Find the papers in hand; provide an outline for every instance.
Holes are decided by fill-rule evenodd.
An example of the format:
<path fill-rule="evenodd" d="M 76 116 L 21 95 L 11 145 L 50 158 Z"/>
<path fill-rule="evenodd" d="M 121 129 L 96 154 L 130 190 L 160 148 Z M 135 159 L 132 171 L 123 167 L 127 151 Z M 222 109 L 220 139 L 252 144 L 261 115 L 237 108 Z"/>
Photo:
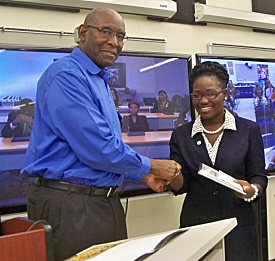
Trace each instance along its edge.
<path fill-rule="evenodd" d="M 202 163 L 201 164 L 200 169 L 198 173 L 199 174 L 216 182 L 227 187 L 240 193 L 244 195 L 246 195 L 246 194 L 243 190 L 241 185 L 234 182 L 234 178 L 231 176 L 225 173 L 220 170 L 219 171 L 212 168 Z"/>

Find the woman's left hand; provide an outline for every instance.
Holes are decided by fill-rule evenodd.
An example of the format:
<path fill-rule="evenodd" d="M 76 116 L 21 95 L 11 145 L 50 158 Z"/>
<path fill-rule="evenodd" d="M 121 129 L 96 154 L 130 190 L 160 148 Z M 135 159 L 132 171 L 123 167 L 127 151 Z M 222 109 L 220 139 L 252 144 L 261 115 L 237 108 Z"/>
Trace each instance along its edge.
<path fill-rule="evenodd" d="M 234 192 L 234 193 L 236 197 L 241 198 L 250 198 L 254 195 L 255 191 L 255 190 L 251 185 L 250 183 L 244 180 L 239 180 L 235 179 L 234 182 L 240 184 L 242 187 L 244 192 L 246 192 L 246 195 L 240 194 L 242 193 Z"/>

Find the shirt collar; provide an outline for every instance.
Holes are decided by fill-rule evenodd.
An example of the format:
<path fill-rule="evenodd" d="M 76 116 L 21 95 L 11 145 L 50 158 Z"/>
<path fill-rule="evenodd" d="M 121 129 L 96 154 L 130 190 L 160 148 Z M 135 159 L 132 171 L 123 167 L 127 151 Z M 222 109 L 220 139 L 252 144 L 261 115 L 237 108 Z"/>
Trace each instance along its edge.
<path fill-rule="evenodd" d="M 71 55 L 71 56 L 79 62 L 85 70 L 89 71 L 90 73 L 95 75 L 97 74 L 106 82 L 108 82 L 112 74 L 107 68 L 101 69 L 84 53 L 78 48 L 80 47 L 75 47 L 72 52 Z"/>
<path fill-rule="evenodd" d="M 225 110 L 225 114 L 224 129 L 227 129 L 235 131 L 237 130 L 236 125 L 235 118 L 227 109 L 223 109 Z M 203 126 L 201 120 L 201 116 L 199 115 L 195 121 L 192 128 L 191 137 L 192 138 L 198 133 L 202 133 L 203 131 Z"/>

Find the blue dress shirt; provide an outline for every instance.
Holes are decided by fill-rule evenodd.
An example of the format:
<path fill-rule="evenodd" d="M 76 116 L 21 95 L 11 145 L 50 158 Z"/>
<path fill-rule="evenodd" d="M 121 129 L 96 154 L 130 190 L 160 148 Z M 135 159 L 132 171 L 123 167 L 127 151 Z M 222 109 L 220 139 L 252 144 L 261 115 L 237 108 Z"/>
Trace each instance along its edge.
<path fill-rule="evenodd" d="M 106 69 L 102 70 L 76 46 L 71 54 L 51 64 L 41 77 L 38 83 L 33 130 L 21 173 L 26 176 L 39 176 L 49 179 L 61 180 L 80 184 L 104 187 L 120 185 L 124 179 L 136 182 L 140 182 L 141 177 L 145 177 L 150 169 L 150 162 L 148 158 L 138 154 L 121 140 L 121 128 L 114 102 L 107 82 L 111 73 Z"/>

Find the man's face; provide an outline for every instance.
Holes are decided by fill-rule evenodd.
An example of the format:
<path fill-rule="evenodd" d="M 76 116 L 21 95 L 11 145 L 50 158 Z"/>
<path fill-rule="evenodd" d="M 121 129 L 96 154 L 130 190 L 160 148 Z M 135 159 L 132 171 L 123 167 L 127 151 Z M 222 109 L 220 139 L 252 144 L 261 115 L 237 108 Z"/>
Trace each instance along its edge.
<path fill-rule="evenodd" d="M 24 114 L 30 117 L 34 114 L 34 106 L 24 106 L 20 108 L 20 113 L 23 114 Z"/>
<path fill-rule="evenodd" d="M 96 63 L 98 67 L 102 69 L 113 64 L 122 50 L 123 46 L 123 43 L 117 41 L 116 34 L 125 34 L 125 26 L 123 21 L 121 17 L 116 13 L 108 11 L 102 11 L 93 21 L 89 21 L 86 25 L 89 25 L 102 28 L 107 28 L 112 30 L 115 34 L 115 36 L 109 38 L 102 35 L 98 29 L 93 28 L 82 25 L 79 30 L 80 40 L 79 48 L 94 62 Z"/>

